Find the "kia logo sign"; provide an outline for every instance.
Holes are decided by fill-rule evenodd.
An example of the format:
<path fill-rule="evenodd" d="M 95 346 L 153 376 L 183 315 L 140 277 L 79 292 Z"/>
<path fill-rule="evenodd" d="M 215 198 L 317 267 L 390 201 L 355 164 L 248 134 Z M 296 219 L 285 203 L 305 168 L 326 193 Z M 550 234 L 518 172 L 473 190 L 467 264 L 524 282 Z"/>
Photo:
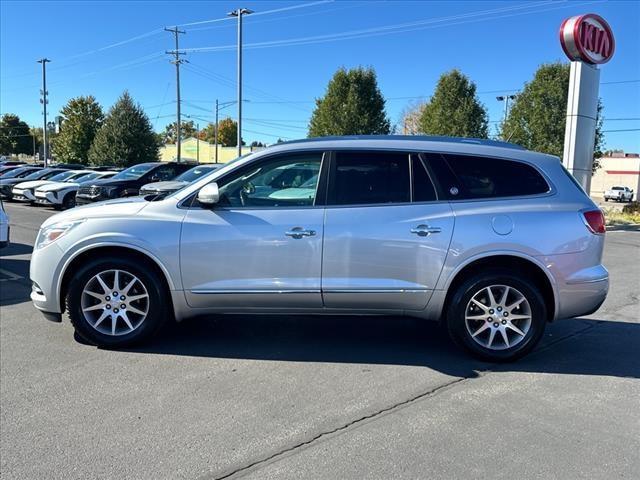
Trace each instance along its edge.
<path fill-rule="evenodd" d="M 590 64 L 603 64 L 610 60 L 614 53 L 615 47 L 615 40 L 611 29 L 607 22 L 600 16 L 593 14 L 586 14 L 568 18 L 562 24 L 560 30 L 560 39 L 562 47 L 566 55 L 572 60 L 579 61 L 583 61 Z"/>

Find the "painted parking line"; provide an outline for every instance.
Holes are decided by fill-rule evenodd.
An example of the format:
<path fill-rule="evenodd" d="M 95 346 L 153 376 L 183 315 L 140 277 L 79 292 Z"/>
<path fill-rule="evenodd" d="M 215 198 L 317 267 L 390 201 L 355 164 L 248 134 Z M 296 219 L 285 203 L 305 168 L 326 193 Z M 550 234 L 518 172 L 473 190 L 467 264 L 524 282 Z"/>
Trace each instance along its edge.
<path fill-rule="evenodd" d="M 25 278 L 21 276 L 7 270 L 3 269 L 0 268 L 0 282 L 10 281 L 14 281 L 23 279 Z"/>

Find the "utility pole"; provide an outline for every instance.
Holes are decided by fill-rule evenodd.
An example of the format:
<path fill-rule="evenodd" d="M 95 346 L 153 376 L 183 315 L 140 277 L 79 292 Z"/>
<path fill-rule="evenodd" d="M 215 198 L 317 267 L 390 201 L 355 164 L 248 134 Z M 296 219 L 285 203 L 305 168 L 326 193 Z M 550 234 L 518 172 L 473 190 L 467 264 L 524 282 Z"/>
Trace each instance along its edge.
<path fill-rule="evenodd" d="M 514 100 L 516 97 L 516 95 L 505 95 L 503 96 L 498 96 L 497 95 L 496 100 L 505 102 L 505 105 L 503 117 L 503 123 L 506 122 L 507 116 L 508 116 L 509 100 Z"/>
<path fill-rule="evenodd" d="M 180 163 L 181 159 L 181 109 L 180 86 L 180 65 L 185 61 L 180 58 L 180 54 L 185 56 L 186 52 L 179 52 L 179 34 L 184 34 L 187 32 L 179 30 L 176 25 L 173 29 L 165 27 L 165 31 L 173 33 L 175 38 L 175 49 L 171 51 L 166 51 L 166 54 L 174 55 L 174 59 L 171 63 L 175 64 L 176 68 L 176 103 L 177 107 L 176 112 L 176 152 L 177 162 Z"/>
<path fill-rule="evenodd" d="M 216 99 L 215 106 L 215 128 L 214 132 L 215 150 L 215 163 L 218 163 L 218 120 L 219 104 L 218 99 Z"/>
<path fill-rule="evenodd" d="M 237 33 L 237 94 L 238 116 L 237 140 L 238 156 L 242 156 L 242 137 L 241 133 L 242 117 L 242 19 L 243 15 L 247 15 L 253 13 L 253 11 L 245 8 L 239 8 L 231 12 L 227 15 L 237 17 L 238 22 Z"/>
<path fill-rule="evenodd" d="M 199 160 L 199 136 L 200 132 L 199 127 L 199 123 L 196 123 L 196 131 L 197 149 L 197 161 L 198 165 L 200 163 Z"/>
<path fill-rule="evenodd" d="M 50 63 L 50 60 L 46 58 L 42 58 L 36 62 L 42 64 L 42 86 L 40 103 L 43 105 L 43 145 L 44 167 L 46 168 L 48 165 L 48 146 L 47 117 L 47 110 L 48 98 L 47 100 L 48 93 L 46 85 L 46 63 Z"/>

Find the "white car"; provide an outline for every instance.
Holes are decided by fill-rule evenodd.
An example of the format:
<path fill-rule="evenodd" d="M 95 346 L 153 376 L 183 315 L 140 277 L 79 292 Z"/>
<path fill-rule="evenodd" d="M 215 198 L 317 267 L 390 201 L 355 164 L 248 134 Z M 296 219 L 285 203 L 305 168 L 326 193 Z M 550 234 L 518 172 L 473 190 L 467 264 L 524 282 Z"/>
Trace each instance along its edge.
<path fill-rule="evenodd" d="M 0 248 L 3 248 L 9 245 L 9 235 L 10 231 L 9 224 L 9 220 L 8 216 L 4 210 L 3 203 L 0 198 Z"/>
<path fill-rule="evenodd" d="M 12 190 L 12 200 L 22 202 L 32 203 L 36 201 L 35 193 L 35 189 L 47 184 L 68 181 L 73 181 L 94 172 L 90 170 L 67 170 L 50 177 L 46 180 L 35 180 L 16 184 Z"/>
<path fill-rule="evenodd" d="M 67 209 L 75 206 L 75 196 L 82 182 L 110 178 L 118 172 L 106 171 L 86 171 L 83 175 L 69 178 L 65 181 L 49 183 L 36 188 L 34 194 L 36 204 L 48 206 L 52 206 L 57 209 Z"/>

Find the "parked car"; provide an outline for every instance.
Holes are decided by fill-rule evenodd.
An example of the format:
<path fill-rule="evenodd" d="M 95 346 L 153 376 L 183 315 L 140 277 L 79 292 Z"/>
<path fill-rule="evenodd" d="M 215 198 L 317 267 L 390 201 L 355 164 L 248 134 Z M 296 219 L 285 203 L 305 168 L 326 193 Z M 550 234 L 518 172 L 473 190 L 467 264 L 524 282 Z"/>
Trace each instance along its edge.
<path fill-rule="evenodd" d="M 174 163 L 152 162 L 135 165 L 126 169 L 109 179 L 98 180 L 90 184 L 82 185 L 79 189 L 76 196 L 76 204 L 80 205 L 105 200 L 139 195 L 138 194 L 141 187 L 146 184 L 153 182 L 167 181 L 173 179 L 180 174 L 193 167 L 193 164 L 181 163 Z"/>
<path fill-rule="evenodd" d="M 151 201 L 148 197 L 121 199 L 58 214 L 46 220 L 39 231 L 31 261 L 32 300 L 48 319 L 59 321 L 65 308 L 79 338 L 100 346 L 121 347 L 148 339 L 167 318 L 183 319 L 201 314 L 266 312 L 288 314 L 357 314 L 408 315 L 442 322 L 455 342 L 479 357 L 494 361 L 514 360 L 535 348 L 549 321 L 590 314 L 598 309 L 608 293 L 608 272 L 601 263 L 605 230 L 604 216 L 555 157 L 529 151 L 514 145 L 497 141 L 431 137 L 365 136 L 311 139 L 277 144 L 204 176 L 171 195 Z M 310 180 L 316 184 L 307 194 L 288 194 Z"/>
<path fill-rule="evenodd" d="M 99 171 L 101 172 L 85 171 L 82 175 L 68 178 L 60 182 L 52 182 L 36 188 L 34 192 L 35 200 L 36 204 L 47 206 L 52 206 L 57 209 L 67 209 L 75 206 L 75 198 L 78 188 L 84 183 L 100 179 L 105 179 L 114 176 L 117 172 Z"/>
<path fill-rule="evenodd" d="M 176 191 L 200 177 L 213 171 L 220 167 L 220 164 L 206 164 L 193 167 L 175 178 L 174 180 L 149 183 L 141 187 L 139 193 L 141 195 L 167 195 Z"/>
<path fill-rule="evenodd" d="M 12 190 L 12 200 L 27 203 L 32 203 L 36 201 L 35 193 L 35 189 L 44 185 L 52 183 L 62 182 L 67 180 L 72 181 L 85 175 L 92 172 L 85 170 L 70 170 L 50 169 L 55 173 L 40 178 L 36 180 L 28 180 L 29 177 L 26 177 L 24 182 L 19 183 L 14 186 Z"/>
<path fill-rule="evenodd" d="M 0 162 L 0 166 L 13 166 L 24 165 L 27 163 L 23 161 L 15 161 L 7 160 L 3 160 L 1 161 Z"/>
<path fill-rule="evenodd" d="M 0 179 L 0 198 L 8 200 L 12 198 L 12 188 L 17 184 L 25 181 L 39 178 L 40 175 L 47 175 L 49 172 L 39 167 L 32 167 L 21 167 L 11 171 L 4 175 Z"/>
<path fill-rule="evenodd" d="M 10 239 L 10 232 L 9 219 L 4 209 L 4 205 L 2 199 L 0 199 L 0 248 L 3 248 L 9 245 Z"/>
<path fill-rule="evenodd" d="M 21 166 L 18 165 L 14 166 L 0 166 L 0 178 L 5 174 L 20 167 Z"/>
<path fill-rule="evenodd" d="M 605 191 L 604 197 L 605 201 L 613 200 L 620 202 L 624 201 L 629 202 L 633 201 L 634 191 L 625 186 L 614 186 L 610 189 Z"/>

